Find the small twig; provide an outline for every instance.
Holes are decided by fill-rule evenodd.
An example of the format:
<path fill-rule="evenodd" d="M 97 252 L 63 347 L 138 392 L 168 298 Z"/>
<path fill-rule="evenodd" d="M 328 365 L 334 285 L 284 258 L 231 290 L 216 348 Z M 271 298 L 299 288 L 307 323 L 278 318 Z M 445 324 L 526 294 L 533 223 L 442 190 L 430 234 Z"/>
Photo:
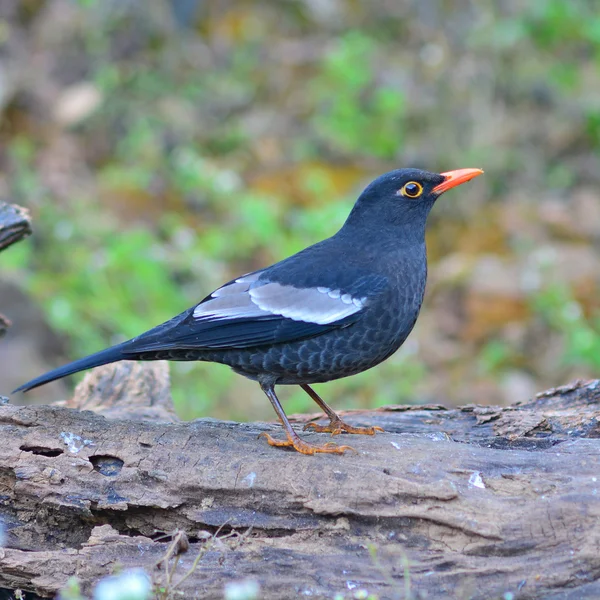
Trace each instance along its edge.
<path fill-rule="evenodd" d="M 210 549 L 217 538 L 219 534 L 223 528 L 228 522 L 228 520 L 221 525 L 213 535 L 203 546 L 199 552 L 193 563 L 191 567 L 185 575 L 173 586 L 173 591 L 179 586 L 193 574 L 204 556 Z"/>
<path fill-rule="evenodd" d="M 175 530 L 170 536 L 173 538 L 164 556 L 160 560 L 156 562 L 155 567 L 159 568 L 164 565 L 165 577 L 165 593 L 161 595 L 166 599 L 169 595 L 172 582 L 179 562 L 179 558 L 181 554 L 186 552 L 189 548 L 189 541 L 187 536 L 183 530 Z M 171 569 L 169 571 L 169 560 L 174 556 L 175 560 Z M 166 535 L 160 537 L 168 537 Z"/>
<path fill-rule="evenodd" d="M 174 581 L 181 554 L 188 552 L 190 545 L 187 535 L 182 530 L 176 530 L 171 534 L 172 540 L 163 556 L 155 563 L 155 567 L 159 569 L 164 568 L 164 586 L 160 586 L 159 597 L 163 600 L 169 600 L 177 590 L 187 579 L 193 575 L 204 556 L 211 550 L 216 542 L 236 536 L 238 539 L 236 545 L 231 549 L 237 549 L 242 542 L 252 532 L 250 527 L 242 536 L 233 531 L 221 537 L 219 535 L 228 522 L 224 522 L 211 537 L 209 533 L 188 571 L 177 581 Z M 173 558 L 173 564 L 169 567 L 169 561 Z"/>

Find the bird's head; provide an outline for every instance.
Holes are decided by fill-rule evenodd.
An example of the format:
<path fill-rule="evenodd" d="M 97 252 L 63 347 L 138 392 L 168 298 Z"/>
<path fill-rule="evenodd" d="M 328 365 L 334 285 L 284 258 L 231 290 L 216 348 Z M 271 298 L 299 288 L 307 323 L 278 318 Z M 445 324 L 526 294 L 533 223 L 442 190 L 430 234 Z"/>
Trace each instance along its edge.
<path fill-rule="evenodd" d="M 450 171 L 438 174 L 411 168 L 406 168 L 385 173 L 370 183 L 361 194 L 347 220 L 348 225 L 364 226 L 368 223 L 378 229 L 382 227 L 409 225 L 416 231 L 424 230 L 426 218 L 438 197 L 445 192 L 482 174 L 483 170 L 471 168 Z"/>

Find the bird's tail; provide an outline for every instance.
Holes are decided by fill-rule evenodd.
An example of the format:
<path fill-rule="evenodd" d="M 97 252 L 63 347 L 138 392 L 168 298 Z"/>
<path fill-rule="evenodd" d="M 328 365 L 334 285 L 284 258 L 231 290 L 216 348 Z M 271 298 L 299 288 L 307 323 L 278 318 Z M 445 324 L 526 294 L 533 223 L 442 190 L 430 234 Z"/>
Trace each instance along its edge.
<path fill-rule="evenodd" d="M 25 392 L 47 383 L 64 377 L 83 370 L 123 360 L 125 356 L 123 349 L 126 343 L 122 343 L 111 347 L 63 366 L 46 373 L 18 387 L 13 393 L 20 392 Z"/>

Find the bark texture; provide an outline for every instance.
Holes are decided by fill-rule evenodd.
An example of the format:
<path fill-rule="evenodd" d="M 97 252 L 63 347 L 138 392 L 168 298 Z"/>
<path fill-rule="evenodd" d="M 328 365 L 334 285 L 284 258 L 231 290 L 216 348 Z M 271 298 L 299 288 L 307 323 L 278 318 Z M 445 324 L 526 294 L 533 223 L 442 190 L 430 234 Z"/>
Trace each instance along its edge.
<path fill-rule="evenodd" d="M 387 432 L 376 436 L 343 436 L 357 453 L 309 456 L 270 447 L 256 437 L 260 432 L 281 430 L 277 425 L 215 421 L 171 422 L 159 364 L 154 372 L 137 371 L 134 389 L 156 381 L 157 396 L 144 387 L 153 405 L 163 403 L 152 421 L 118 418 L 56 406 L 0 406 L 0 515 L 8 531 L 4 549 L 0 549 L 0 588 L 26 590 L 50 597 L 75 574 L 89 591 L 93 582 L 117 568 L 143 566 L 161 585 L 166 583 L 165 567 L 173 568 L 175 560 L 163 560 L 172 539 L 163 535 L 178 528 L 189 537 L 189 548 L 180 555 L 170 584 L 175 584 L 190 568 L 199 551 L 202 555 L 195 572 L 176 588 L 187 598 L 222 598 L 225 582 L 250 578 L 259 581 L 262 599 L 351 596 L 360 589 L 384 598 L 501 598 L 509 591 L 513 598 L 600 598 L 600 381 L 579 382 L 540 395 L 534 400 L 509 407 L 467 406 L 449 411 L 440 406 L 388 406 L 375 411 L 344 414 L 355 425 L 380 425 Z M 119 404 L 127 405 L 133 396 L 119 387 L 117 402 L 106 382 L 111 366 L 91 373 L 80 389 L 117 417 Z M 206 541 L 219 527 L 221 535 L 235 530 L 245 535 Z M 322 440 L 326 434 L 306 434 L 308 440 Z M 106 383 L 101 392 L 93 381 Z"/>

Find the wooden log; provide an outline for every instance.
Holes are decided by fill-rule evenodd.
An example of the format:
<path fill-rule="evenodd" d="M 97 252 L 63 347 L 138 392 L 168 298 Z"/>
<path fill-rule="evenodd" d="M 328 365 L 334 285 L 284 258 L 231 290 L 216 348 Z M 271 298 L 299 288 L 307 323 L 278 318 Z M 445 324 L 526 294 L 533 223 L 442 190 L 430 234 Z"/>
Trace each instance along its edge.
<path fill-rule="evenodd" d="M 158 585 L 166 586 L 167 570 L 172 568 L 171 589 L 201 556 L 194 572 L 176 588 L 187 598 L 222 598 L 224 585 L 231 580 L 255 579 L 261 587 L 260 598 L 351 597 L 360 589 L 383 598 L 540 598 L 567 599 L 600 597 L 600 381 L 588 381 L 548 392 L 531 401 L 507 407 L 470 406 L 449 410 L 439 406 L 388 406 L 374 411 L 345 413 L 347 420 L 356 425 L 378 424 L 387 431 L 376 436 L 343 436 L 357 450 L 341 456 L 325 455 L 308 456 L 267 446 L 257 435 L 266 430 L 282 436 L 279 426 L 259 423 L 242 424 L 204 419 L 182 423 L 107 418 L 93 412 L 54 406 L 0 406 L 0 516 L 7 529 L 5 547 L 0 550 L 0 588 L 28 590 L 42 596 L 53 596 L 72 575 L 80 578 L 87 592 L 98 578 L 124 567 L 144 567 Z M 186 533 L 190 547 L 175 560 L 166 557 L 171 538 L 164 535 L 177 529 Z M 324 434 L 303 434 L 312 441 L 327 439 Z M 219 540 L 216 531 L 223 535 L 235 530 L 239 534 Z"/>

